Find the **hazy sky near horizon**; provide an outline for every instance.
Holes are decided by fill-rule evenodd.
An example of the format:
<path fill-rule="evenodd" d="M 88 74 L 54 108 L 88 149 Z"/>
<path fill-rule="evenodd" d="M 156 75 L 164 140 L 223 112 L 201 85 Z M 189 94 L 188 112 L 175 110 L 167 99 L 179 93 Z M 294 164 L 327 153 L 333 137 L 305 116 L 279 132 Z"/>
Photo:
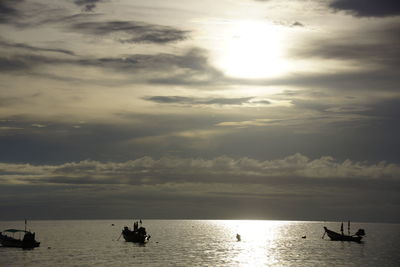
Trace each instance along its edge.
<path fill-rule="evenodd" d="M 400 3 L 395 0 L 221 0 L 215 1 L 174 0 L 170 1 L 100 0 L 0 0 L 0 219 L 25 218 L 237 218 L 400 221 L 400 155 Z"/>

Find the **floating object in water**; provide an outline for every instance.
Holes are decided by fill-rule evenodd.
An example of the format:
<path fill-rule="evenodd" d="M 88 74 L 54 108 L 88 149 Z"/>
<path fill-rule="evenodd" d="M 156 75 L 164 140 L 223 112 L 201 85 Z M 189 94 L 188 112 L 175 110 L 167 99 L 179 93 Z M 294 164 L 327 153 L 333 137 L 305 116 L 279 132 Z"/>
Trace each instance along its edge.
<path fill-rule="evenodd" d="M 238 233 L 236 236 L 237 241 L 241 241 L 241 237 Z"/>
<path fill-rule="evenodd" d="M 303 239 L 306 239 L 306 236 L 302 236 Z"/>

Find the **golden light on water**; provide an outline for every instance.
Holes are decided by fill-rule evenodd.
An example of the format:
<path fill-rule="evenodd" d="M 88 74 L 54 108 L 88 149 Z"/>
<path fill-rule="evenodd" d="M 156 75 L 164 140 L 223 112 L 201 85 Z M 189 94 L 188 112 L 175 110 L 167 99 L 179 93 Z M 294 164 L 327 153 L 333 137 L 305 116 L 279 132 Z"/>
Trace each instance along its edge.
<path fill-rule="evenodd" d="M 228 76 L 244 78 L 258 78 L 275 76 L 284 73 L 287 69 L 287 63 L 284 57 L 284 48 L 283 33 L 279 27 L 269 23 L 253 21 L 238 21 L 230 25 L 231 29 L 227 31 L 231 35 L 223 45 L 224 47 L 219 63 L 220 67 Z"/>
<path fill-rule="evenodd" d="M 224 228 L 229 238 L 232 238 L 232 250 L 235 250 L 235 254 L 236 256 L 234 261 L 241 267 L 260 266 L 264 266 L 276 263 L 278 261 L 277 257 L 276 244 L 277 240 L 282 233 L 281 232 L 285 225 L 289 224 L 291 222 L 273 221 L 245 220 L 233 220 L 231 221 L 220 221 Z M 240 234 L 241 238 L 241 241 L 236 241 L 235 238 L 236 234 Z"/>

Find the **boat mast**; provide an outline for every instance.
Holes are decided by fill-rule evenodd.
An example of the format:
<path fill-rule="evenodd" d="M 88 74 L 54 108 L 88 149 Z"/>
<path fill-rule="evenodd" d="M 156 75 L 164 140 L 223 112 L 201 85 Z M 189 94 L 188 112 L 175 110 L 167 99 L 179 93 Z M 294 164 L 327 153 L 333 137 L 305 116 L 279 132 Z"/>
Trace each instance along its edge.
<path fill-rule="evenodd" d="M 25 218 L 25 231 L 26 233 L 27 225 L 27 220 Z"/>
<path fill-rule="evenodd" d="M 348 221 L 348 235 L 350 235 L 350 221 Z"/>

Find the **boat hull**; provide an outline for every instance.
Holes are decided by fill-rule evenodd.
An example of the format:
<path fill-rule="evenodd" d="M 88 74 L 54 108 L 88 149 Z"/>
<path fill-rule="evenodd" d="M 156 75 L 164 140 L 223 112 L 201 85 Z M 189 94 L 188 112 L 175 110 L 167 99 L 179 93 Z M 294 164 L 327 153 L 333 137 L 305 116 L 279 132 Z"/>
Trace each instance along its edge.
<path fill-rule="evenodd" d="M 21 240 L 17 239 L 1 234 L 0 235 L 0 243 L 3 247 L 7 247 L 26 248 L 32 248 L 39 247 L 41 243 L 34 240 Z"/>
<path fill-rule="evenodd" d="M 362 236 L 351 236 L 338 233 L 335 232 L 330 230 L 325 227 L 324 226 L 325 231 L 329 238 L 333 241 L 346 241 L 361 242 Z"/>
<path fill-rule="evenodd" d="M 149 236 L 144 232 L 136 231 L 132 231 L 128 229 L 124 229 L 122 232 L 122 235 L 126 242 L 141 243 L 145 243 L 147 240 L 148 242 Z"/>

